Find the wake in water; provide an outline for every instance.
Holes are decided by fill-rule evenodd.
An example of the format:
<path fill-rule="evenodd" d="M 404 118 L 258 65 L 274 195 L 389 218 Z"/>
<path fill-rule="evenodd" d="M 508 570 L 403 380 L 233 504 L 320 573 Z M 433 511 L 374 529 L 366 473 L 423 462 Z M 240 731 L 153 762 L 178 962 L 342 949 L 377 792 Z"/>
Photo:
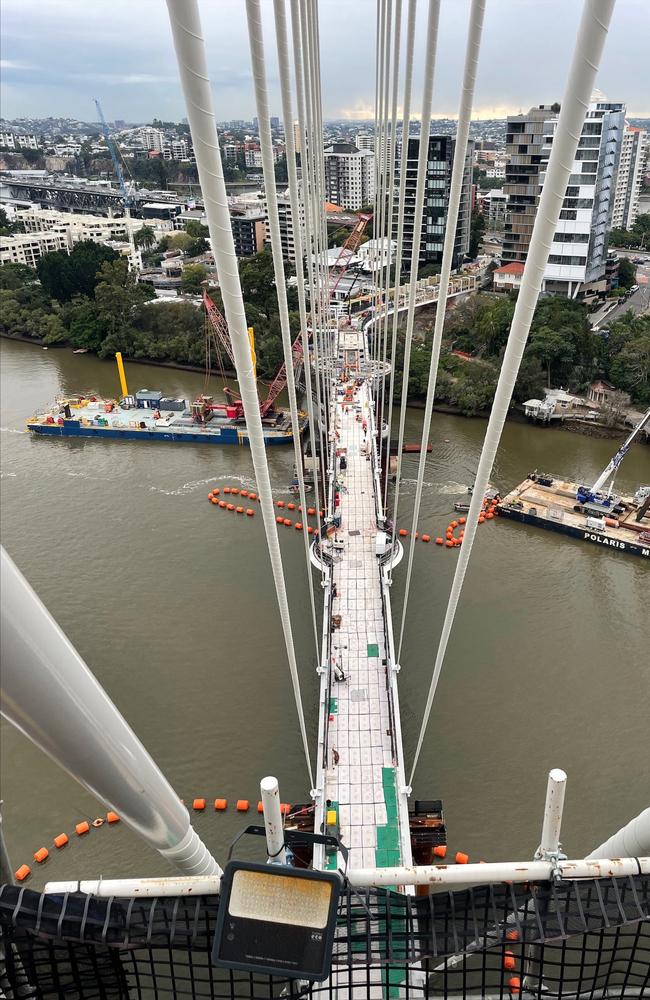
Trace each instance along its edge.
<path fill-rule="evenodd" d="M 439 494 L 448 495 L 455 495 L 467 493 L 469 488 L 468 484 L 459 483 L 454 481 L 445 481 L 443 482 L 424 482 L 423 486 Z M 414 487 L 418 484 L 416 479 L 401 478 L 401 488 L 408 496 L 412 491 L 409 489 L 404 489 L 405 486 Z"/>

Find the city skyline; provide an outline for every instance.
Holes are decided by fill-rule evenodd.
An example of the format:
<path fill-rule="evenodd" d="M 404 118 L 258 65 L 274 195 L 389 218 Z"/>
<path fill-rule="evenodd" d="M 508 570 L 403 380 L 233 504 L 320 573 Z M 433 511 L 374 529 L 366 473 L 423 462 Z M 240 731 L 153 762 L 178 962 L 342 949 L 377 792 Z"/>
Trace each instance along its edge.
<path fill-rule="evenodd" d="M 6 118 L 60 116 L 92 121 L 92 96 L 101 96 L 108 117 L 141 122 L 155 117 L 178 121 L 184 114 L 167 21 L 152 0 L 135 5 L 118 0 L 109 8 L 67 1 L 5 0 L 3 16 L 4 49 L 2 63 L 3 113 Z M 502 118 L 561 98 L 582 4 L 548 0 L 542 8 L 532 0 L 492 0 L 487 9 L 474 117 L 478 120 Z M 322 67 L 324 114 L 329 119 L 365 120 L 374 118 L 374 8 L 369 0 L 350 5 L 341 0 L 323 0 L 320 9 L 322 48 L 329 54 Z M 222 0 L 217 9 L 205 3 L 202 12 L 218 119 L 251 119 L 255 115 L 244 6 L 237 0 Z M 650 7 L 642 0 L 621 0 L 616 9 L 597 85 L 605 98 L 626 102 L 629 117 L 650 117 L 650 79 L 644 85 L 639 69 L 645 65 L 645 41 L 650 30 Z M 469 0 L 442 3 L 434 97 L 434 116 L 440 118 L 456 116 Z M 280 107 L 271 5 L 264 10 L 271 106 Z M 425 7 L 420 4 L 416 40 L 413 111 L 416 118 L 420 103 Z M 340 30 L 344 11 L 346 31 L 342 40 Z M 354 78 L 350 76 L 350 54 L 354 57 Z"/>

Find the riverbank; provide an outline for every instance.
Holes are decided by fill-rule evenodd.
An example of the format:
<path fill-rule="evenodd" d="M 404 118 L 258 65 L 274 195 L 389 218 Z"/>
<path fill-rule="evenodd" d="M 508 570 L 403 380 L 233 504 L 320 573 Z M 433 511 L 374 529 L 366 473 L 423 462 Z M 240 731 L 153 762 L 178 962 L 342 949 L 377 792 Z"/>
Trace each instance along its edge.
<path fill-rule="evenodd" d="M 554 428 L 597 439 L 623 439 L 626 434 L 626 429 L 608 428 L 600 425 L 568 420 L 553 424 Z M 130 358 L 125 356 L 124 360 L 129 366 L 134 364 L 176 371 L 182 371 L 190 373 L 205 374 L 205 368 L 200 366 L 145 358 Z M 435 412 L 452 416 L 463 417 L 469 420 L 487 420 L 491 411 L 485 410 L 470 416 L 463 413 L 460 408 L 449 403 L 437 402 L 432 406 Z M 48 346 L 41 340 L 24 336 L 12 336 L 0 331 L 0 338 L 7 340 L 30 344 L 41 349 L 62 351 L 67 350 L 75 352 L 71 345 L 62 343 Z M 508 412 L 508 422 L 524 424 L 530 422 L 524 415 L 522 410 L 518 408 Z M 416 410 L 424 410 L 426 401 L 418 397 L 412 397 L 407 400 L 407 407 Z M 86 356 L 103 363 L 112 364 L 112 359 L 101 359 L 91 351 Z M 236 373 L 227 369 L 223 370 L 228 379 L 236 382 Z M 217 376 L 222 373 L 212 368 L 211 374 Z M 261 379 L 260 383 L 264 385 L 269 383 Z"/>

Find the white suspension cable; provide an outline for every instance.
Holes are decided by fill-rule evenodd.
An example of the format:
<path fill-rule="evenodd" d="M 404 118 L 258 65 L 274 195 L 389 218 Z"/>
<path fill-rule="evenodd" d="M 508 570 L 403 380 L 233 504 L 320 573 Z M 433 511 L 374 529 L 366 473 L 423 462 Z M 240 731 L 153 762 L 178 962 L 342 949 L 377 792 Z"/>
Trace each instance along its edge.
<path fill-rule="evenodd" d="M 197 0 L 167 0 L 167 4 L 181 81 L 193 143 L 210 236 L 231 341 L 262 512 L 267 542 L 307 768 L 312 789 L 314 785 L 292 630 L 263 435 L 258 394 L 250 348 L 246 318 L 233 239 L 210 86 L 205 49 Z"/>
<path fill-rule="evenodd" d="M 411 784 L 418 763 L 442 666 L 478 524 L 478 520 L 527 340 L 577 148 L 603 50 L 615 0 L 585 0 L 575 48 L 544 183 L 538 206 L 526 263 L 476 475 L 474 490 L 465 526 L 465 533 L 456 567 L 409 781 Z"/>
<path fill-rule="evenodd" d="M 285 137 L 291 213 L 294 236 L 295 256 L 299 313 L 302 333 L 303 354 L 312 464 L 314 471 L 314 489 L 315 507 L 317 511 L 317 525 L 320 538 L 320 476 L 315 465 L 316 455 L 316 429 L 314 425 L 314 415 L 312 379 L 305 294 L 304 251 L 296 161 L 296 154 L 293 127 L 293 109 L 291 97 L 291 89 L 288 35 L 285 6 L 285 0 L 274 0 L 274 11 Z M 321 580 L 324 580 L 324 565 L 321 565 Z M 303 515 L 306 512 L 303 499 Z"/>
<path fill-rule="evenodd" d="M 470 11 L 464 70 L 447 214 L 439 288 L 431 353 L 427 392 L 422 428 L 418 471 L 407 567 L 406 580 L 398 645 L 398 663 L 401 656 L 409 598 L 417 526 L 419 519 L 427 452 L 427 448 L 446 310 L 450 277 L 455 248 L 457 224 L 466 166 L 466 158 L 486 0 L 472 0 Z"/>
<path fill-rule="evenodd" d="M 299 127 L 302 141 L 301 156 L 301 164 L 304 213 L 304 239 L 303 248 L 306 252 L 306 259 L 311 313 L 317 419 L 314 433 L 318 435 L 319 446 L 318 477 L 322 483 L 324 498 L 326 478 L 325 460 L 326 452 L 324 442 L 321 394 L 320 390 L 321 382 L 319 356 L 319 304 L 316 300 L 317 294 L 317 284 L 314 260 L 315 248 L 311 222 L 313 211 L 313 182 L 311 172 L 311 143 L 307 137 L 306 81 L 301 57 L 304 52 L 302 39 L 301 14 L 298 0 L 291 0 L 292 43 Z M 321 533 L 320 505 L 317 511 L 317 523 L 319 538 Z M 312 443 L 312 459 L 316 460 L 316 453 Z M 324 569 L 321 569 L 321 579 L 323 579 Z"/>
<path fill-rule="evenodd" d="M 395 174 L 397 127 L 397 107 L 400 59 L 402 9 L 402 0 L 396 0 L 395 29 L 393 63 L 393 76 L 391 121 L 390 162 L 388 174 L 389 190 L 389 198 L 388 219 L 386 229 L 385 286 L 387 291 L 384 306 L 384 329 L 383 362 L 385 367 L 387 359 L 388 327 L 388 309 L 389 305 L 388 290 L 390 286 L 392 231 L 395 197 Z M 382 378 L 381 403 L 378 422 L 379 432 L 378 452 L 380 466 L 382 466 L 383 444 L 382 436 L 385 412 L 386 378 Z M 388 438 L 386 464 L 383 468 L 386 485 L 388 481 L 390 444 Z M 399 279 L 396 272 L 394 283 L 394 308 L 395 314 L 397 309 L 397 294 Z M 394 366 L 394 346 L 391 345 L 391 361 Z"/>
<path fill-rule="evenodd" d="M 388 102 L 391 78 L 391 73 L 394 69 L 394 63 L 391 59 L 391 45 L 393 29 L 393 0 L 389 0 L 384 58 L 384 91 L 382 97 L 382 140 L 380 178 L 381 192 L 379 237 L 382 241 L 388 234 L 387 221 L 389 168 L 388 147 Z M 376 241 L 377 261 L 377 270 L 375 279 L 379 284 L 379 305 L 377 353 L 377 359 L 385 364 L 387 355 L 386 340 L 386 308 L 387 276 L 380 246 Z M 377 383 L 375 398 L 375 424 L 379 437 L 378 455 L 381 456 L 381 433 L 383 418 L 383 402 L 385 379 L 382 378 L 381 391 Z M 378 499 L 381 508 L 381 498 Z"/>
<path fill-rule="evenodd" d="M 401 279 L 404 225 L 404 212 L 410 120 L 410 111 L 417 0 L 410 0 L 408 9 L 402 119 L 402 142 L 398 205 L 398 217 L 395 271 L 395 303 L 392 321 L 391 354 L 391 364 L 387 423 L 386 452 L 386 472 L 384 484 L 384 509 L 386 509 L 390 466 L 390 445 L 394 399 L 394 391 L 398 321 L 398 306 L 401 289 Z"/>
<path fill-rule="evenodd" d="M 397 524 L 401 479 L 402 457 L 409 379 L 411 347 L 414 323 L 417 277 L 419 265 L 419 248 L 421 242 L 424 200 L 428 159 L 428 147 L 439 16 L 440 0 L 429 0 L 426 48 L 421 118 L 412 246 L 410 264 L 409 295 L 405 339 L 398 441 L 397 470 L 393 512 L 393 523 Z M 392 567 L 390 573 L 392 580 Z"/>
<path fill-rule="evenodd" d="M 304 515 L 302 531 L 317 663 L 320 658 L 320 645 L 311 573 L 310 546 L 302 454 L 302 442 L 300 430 L 294 371 L 294 364 L 279 218 L 266 75 L 264 47 L 260 0 L 246 0 L 251 62 L 254 85 L 263 170 L 276 290 L 277 295 L 291 420 L 296 471 L 299 487 L 300 504 Z"/>

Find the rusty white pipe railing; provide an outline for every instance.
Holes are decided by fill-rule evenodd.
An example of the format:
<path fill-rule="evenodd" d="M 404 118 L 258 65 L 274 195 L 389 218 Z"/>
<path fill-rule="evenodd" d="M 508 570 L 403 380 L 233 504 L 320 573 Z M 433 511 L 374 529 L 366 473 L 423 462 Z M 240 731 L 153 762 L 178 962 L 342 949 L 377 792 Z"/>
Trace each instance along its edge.
<path fill-rule="evenodd" d="M 352 869 L 347 872 L 348 881 L 357 888 L 366 887 L 424 885 L 453 891 L 460 887 L 496 884 L 503 882 L 516 883 L 549 881 L 556 877 L 561 881 L 607 878 L 620 878 L 650 873 L 650 857 L 559 861 L 558 865 L 545 861 L 504 862 L 444 866 L 409 866 L 382 868 Z M 168 896 L 215 894 L 219 892 L 221 878 L 213 876 L 205 878 L 98 879 L 94 880 L 53 882 L 47 883 L 44 891 L 49 894 L 78 891 L 103 897 Z"/>

